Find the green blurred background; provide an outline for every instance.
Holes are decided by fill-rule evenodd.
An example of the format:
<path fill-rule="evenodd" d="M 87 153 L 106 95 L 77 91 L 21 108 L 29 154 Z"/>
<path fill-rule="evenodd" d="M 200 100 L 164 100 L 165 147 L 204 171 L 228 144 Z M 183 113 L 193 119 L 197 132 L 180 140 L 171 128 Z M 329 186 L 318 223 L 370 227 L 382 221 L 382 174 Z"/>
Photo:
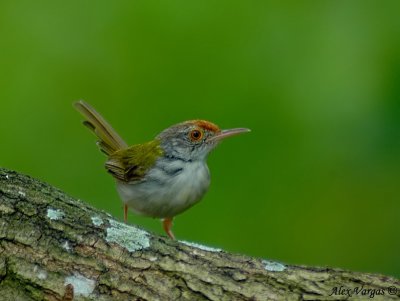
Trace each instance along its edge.
<path fill-rule="evenodd" d="M 103 169 L 104 156 L 97 150 L 94 137 L 81 124 L 81 116 L 71 107 L 74 100 L 85 99 L 101 112 L 129 143 L 139 143 L 151 139 L 161 130 L 180 121 L 196 118 L 209 119 L 224 128 L 249 127 L 253 132 L 225 141 L 211 154 L 208 161 L 212 176 L 212 187 L 201 203 L 176 218 L 174 230 L 178 238 L 286 263 L 329 266 L 400 276 L 400 31 L 400 1 L 312 1 L 308 2 L 220 1 L 2 1 L 0 5 L 0 126 L 1 139 L 0 165 L 39 178 L 122 219 L 122 208 L 111 177 Z M 162 233 L 159 221 L 130 215 L 130 221 L 158 233 Z"/>

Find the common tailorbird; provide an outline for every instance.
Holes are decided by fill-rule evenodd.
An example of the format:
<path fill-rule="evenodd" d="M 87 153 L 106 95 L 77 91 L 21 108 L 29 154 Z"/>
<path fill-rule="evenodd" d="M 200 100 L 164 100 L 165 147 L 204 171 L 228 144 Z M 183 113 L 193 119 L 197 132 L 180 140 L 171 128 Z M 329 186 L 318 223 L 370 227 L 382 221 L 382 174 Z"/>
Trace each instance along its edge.
<path fill-rule="evenodd" d="M 224 138 L 250 131 L 249 129 L 241 128 L 222 130 L 216 125 L 208 121 L 202 120 L 191 120 L 176 124 L 164 130 L 152 140 L 146 143 L 129 146 L 97 111 L 84 101 L 78 101 L 73 105 L 87 119 L 83 122 L 98 138 L 97 146 L 108 156 L 105 166 L 106 170 L 115 178 L 118 192 L 124 204 L 124 221 L 127 222 L 128 207 L 138 214 L 163 220 L 163 227 L 170 239 L 175 239 L 171 229 L 173 218 L 200 201 L 208 189 L 210 182 L 210 175 L 206 160 L 209 153 Z"/>

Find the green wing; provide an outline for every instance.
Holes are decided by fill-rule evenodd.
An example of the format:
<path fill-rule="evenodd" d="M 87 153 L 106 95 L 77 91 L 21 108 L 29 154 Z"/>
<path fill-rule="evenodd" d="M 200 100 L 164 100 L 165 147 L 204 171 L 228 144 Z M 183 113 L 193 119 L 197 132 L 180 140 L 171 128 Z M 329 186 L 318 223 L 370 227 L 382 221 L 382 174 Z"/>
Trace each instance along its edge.
<path fill-rule="evenodd" d="M 117 179 L 124 182 L 134 182 L 142 179 L 148 170 L 148 169 L 152 167 L 157 159 L 158 158 L 163 155 L 163 151 L 160 145 L 160 141 L 156 139 L 155 140 L 142 144 L 136 145 L 117 151 L 111 155 L 105 165 L 107 171 L 113 175 Z"/>

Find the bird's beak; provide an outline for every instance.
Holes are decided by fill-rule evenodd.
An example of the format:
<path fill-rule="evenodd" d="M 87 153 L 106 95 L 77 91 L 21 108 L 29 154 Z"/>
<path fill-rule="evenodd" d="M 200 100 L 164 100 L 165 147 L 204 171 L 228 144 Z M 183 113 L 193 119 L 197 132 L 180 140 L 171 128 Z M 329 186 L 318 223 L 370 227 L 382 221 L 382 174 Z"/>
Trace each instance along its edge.
<path fill-rule="evenodd" d="M 216 134 L 211 139 L 210 137 L 210 141 L 214 142 L 215 141 L 219 141 L 228 137 L 236 135 L 243 133 L 250 132 L 251 130 L 247 128 L 233 128 L 235 129 L 231 129 L 223 130 Z"/>

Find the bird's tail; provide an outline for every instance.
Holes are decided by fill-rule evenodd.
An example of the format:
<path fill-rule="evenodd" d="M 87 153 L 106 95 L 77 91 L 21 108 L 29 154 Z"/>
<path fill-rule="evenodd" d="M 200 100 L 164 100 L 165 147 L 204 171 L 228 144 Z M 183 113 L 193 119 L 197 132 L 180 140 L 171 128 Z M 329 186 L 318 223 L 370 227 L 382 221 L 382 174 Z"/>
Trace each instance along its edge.
<path fill-rule="evenodd" d="M 74 103 L 74 107 L 84 116 L 86 120 L 82 122 L 86 126 L 100 139 L 97 144 L 102 152 L 109 156 L 119 150 L 128 147 L 126 143 L 99 113 L 92 107 L 87 103 L 81 100 Z"/>

